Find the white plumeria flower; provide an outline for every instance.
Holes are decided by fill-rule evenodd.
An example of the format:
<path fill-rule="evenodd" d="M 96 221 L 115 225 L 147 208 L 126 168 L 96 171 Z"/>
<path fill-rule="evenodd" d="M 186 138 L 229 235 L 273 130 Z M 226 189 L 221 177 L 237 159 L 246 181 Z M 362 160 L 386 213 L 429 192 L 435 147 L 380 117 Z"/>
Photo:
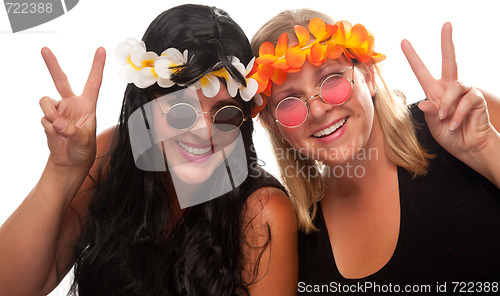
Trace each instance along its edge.
<path fill-rule="evenodd" d="M 205 96 L 211 98 L 217 95 L 220 89 L 220 82 L 217 76 L 213 74 L 211 74 L 215 72 L 212 72 L 204 76 L 193 85 L 197 89 L 201 89 L 204 95 Z"/>
<path fill-rule="evenodd" d="M 131 53 L 130 58 L 132 62 L 136 67 L 140 69 L 136 74 L 133 81 L 136 86 L 140 88 L 146 88 L 154 84 L 157 80 L 158 76 L 154 70 L 154 63 L 158 56 L 155 52 L 146 52 L 146 48 L 145 44 L 142 40 L 138 45 L 134 47 Z"/>
<path fill-rule="evenodd" d="M 120 76 L 128 83 L 133 83 L 140 88 L 146 88 L 156 83 L 161 87 L 167 88 L 176 84 L 171 79 L 172 75 L 182 66 L 187 64 L 188 60 L 188 49 L 181 53 L 177 48 L 168 48 L 159 56 L 154 52 L 146 52 L 146 48 L 145 43 L 134 38 L 129 38 L 118 46 L 116 52 L 116 60 L 124 66 L 120 70 Z M 261 105 L 263 102 L 262 98 L 256 94 L 258 87 L 257 82 L 253 79 L 249 78 L 245 78 L 247 86 L 245 87 L 233 78 L 225 68 L 221 68 L 206 75 L 189 88 L 200 89 L 206 97 L 213 97 L 217 95 L 220 90 L 220 83 L 219 78 L 225 79 L 228 92 L 231 97 L 235 97 L 239 90 L 241 97 L 244 101 L 249 101 L 255 96 L 256 105 Z M 237 70 L 242 76 L 246 77 L 252 68 L 254 63 L 255 57 L 246 68 L 237 57 L 231 56 L 230 61 Z M 215 68 L 220 67 L 219 63 Z"/>
<path fill-rule="evenodd" d="M 133 83 L 138 87 L 143 89 L 148 87 L 152 85 L 157 81 L 157 77 L 158 77 L 154 71 L 154 67 L 146 67 L 135 73 L 136 74 Z"/>
<path fill-rule="evenodd" d="M 137 39 L 133 38 L 129 38 L 119 45 L 118 46 L 115 53 L 116 53 L 116 61 L 122 65 L 125 65 L 129 63 L 131 63 L 130 58 L 130 54 L 132 51 L 132 49 L 140 43 Z"/>
<path fill-rule="evenodd" d="M 231 77 L 228 72 L 227 78 L 225 77 L 227 85 L 227 89 L 230 96 L 234 98 L 237 94 L 238 90 L 241 86 L 241 84 Z M 244 76 L 245 69 L 243 65 L 237 57 L 231 56 L 230 60 L 233 66 Z M 241 69 L 243 69 L 243 73 L 242 71 Z"/>
<path fill-rule="evenodd" d="M 140 42 L 133 38 L 129 38 L 123 43 L 118 46 L 117 51 L 117 59 L 124 65 L 120 71 L 120 76 L 128 83 L 133 83 L 140 88 L 146 88 L 155 83 L 158 77 L 154 71 L 154 62 L 159 56 L 153 52 L 146 52 L 146 47 L 143 41 Z"/>
<path fill-rule="evenodd" d="M 158 77 L 157 81 L 160 86 L 166 88 L 173 86 L 175 83 L 171 79 L 171 75 L 177 71 L 176 67 L 182 66 L 187 63 L 188 59 L 188 51 L 185 49 L 183 54 L 178 50 L 174 48 L 169 48 L 162 52 L 161 56 L 155 61 L 154 65 L 154 69 Z"/>
<path fill-rule="evenodd" d="M 251 100 L 255 96 L 258 89 L 258 84 L 256 80 L 250 78 L 246 78 L 247 87 L 243 87 L 239 89 L 240 91 L 240 95 L 243 100 L 247 102 Z M 257 100 L 255 101 L 257 105 L 262 105 L 257 103 Z M 259 99 L 262 101 L 262 98 Z"/>
<path fill-rule="evenodd" d="M 222 76 L 226 79 L 228 92 L 231 97 L 235 97 L 239 89 L 241 98 L 245 101 L 251 100 L 254 96 L 258 88 L 257 82 L 253 79 L 245 78 L 247 86 L 246 87 L 241 84 L 234 79 L 226 71 L 224 72 L 228 75 Z M 251 60 L 251 61 L 247 67 L 244 66 L 237 57 L 231 56 L 230 60 L 232 64 L 240 73 L 244 78 L 251 71 L 255 58 Z"/>
<path fill-rule="evenodd" d="M 140 42 L 134 38 L 129 38 L 124 42 L 119 45 L 116 50 L 116 61 L 124 66 L 120 69 L 120 76 L 125 82 L 129 83 L 133 82 L 136 72 L 140 70 L 139 68 L 135 66 L 131 60 L 131 53 L 134 48 L 139 45 Z"/>
<path fill-rule="evenodd" d="M 254 64 L 255 58 L 255 56 L 249 63 L 245 69 L 241 63 L 236 67 L 245 78 L 246 84 L 248 86 L 239 85 L 239 89 L 241 98 L 245 101 L 247 102 L 251 100 L 255 95 L 258 89 L 258 84 L 256 80 L 251 78 L 246 78 L 248 74 L 252 69 Z M 256 104 L 261 106 L 262 102 L 262 98 L 259 98 L 261 103 L 261 104 L 257 104 L 257 98 L 256 100 Z"/>

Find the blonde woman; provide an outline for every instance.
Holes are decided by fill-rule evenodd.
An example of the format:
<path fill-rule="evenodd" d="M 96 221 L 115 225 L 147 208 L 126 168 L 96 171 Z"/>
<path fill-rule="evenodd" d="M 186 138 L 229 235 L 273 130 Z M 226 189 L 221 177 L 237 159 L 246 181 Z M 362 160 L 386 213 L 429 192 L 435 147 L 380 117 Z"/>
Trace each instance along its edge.
<path fill-rule="evenodd" d="M 335 22 L 325 14 L 305 9 L 282 12 L 263 25 L 253 38 L 252 45 L 257 64 L 251 76 L 259 82 L 259 90 L 267 103 L 260 113 L 261 121 L 269 133 L 274 145 L 282 179 L 295 205 L 302 233 L 299 239 L 299 292 L 343 291 L 341 285 L 359 282 L 383 284 L 431 284 L 435 287 L 436 281 L 499 280 L 500 272 L 500 170 L 499 99 L 458 82 L 451 24 L 444 24 L 442 32 L 442 79 L 433 78 L 408 41 L 402 41 L 402 48 L 428 99 L 407 107 L 403 96 L 390 91 L 382 79 L 378 63 L 386 57 L 374 51 L 374 36 L 362 25 L 352 25 L 345 21 Z M 498 282 L 487 282 L 488 289 L 498 289 Z"/>

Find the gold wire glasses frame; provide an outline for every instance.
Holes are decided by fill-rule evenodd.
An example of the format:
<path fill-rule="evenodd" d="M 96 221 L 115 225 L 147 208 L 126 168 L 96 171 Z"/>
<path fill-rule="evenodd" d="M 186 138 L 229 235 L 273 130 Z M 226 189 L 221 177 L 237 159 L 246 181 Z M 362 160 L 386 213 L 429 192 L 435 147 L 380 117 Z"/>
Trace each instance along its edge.
<path fill-rule="evenodd" d="M 328 104 L 335 106 L 339 106 L 344 104 L 350 99 L 355 81 L 354 78 L 354 63 L 352 69 L 352 76 L 351 80 L 350 80 L 342 74 L 333 74 L 326 77 L 322 82 L 318 93 L 310 97 L 305 100 L 301 100 L 300 98 L 296 97 L 287 97 L 278 103 L 275 109 L 275 122 L 280 124 L 285 127 L 289 128 L 293 128 L 297 127 L 301 125 L 305 122 L 308 117 L 309 111 L 308 101 L 319 96 L 323 102 L 323 103 Z M 321 92 L 322 88 L 326 81 L 334 77 L 342 77 L 350 82 L 351 91 L 348 98 L 342 102 L 338 104 L 333 104 L 328 102 L 322 97 Z M 280 122 L 277 115 L 277 111 L 280 105 L 284 102 L 291 100 L 295 100 L 299 101 L 304 104 L 307 110 L 306 116 L 304 118 L 302 122 L 298 124 L 293 126 L 289 126 L 284 124 Z"/>
<path fill-rule="evenodd" d="M 212 123 L 220 130 L 226 132 L 231 132 L 239 128 L 247 119 L 242 109 L 237 106 L 231 105 L 227 105 L 220 108 L 213 114 L 210 112 L 198 112 L 195 107 L 187 103 L 177 103 L 171 106 L 167 111 L 168 112 L 164 112 L 158 102 L 161 112 L 161 116 L 166 119 L 167 123 L 174 128 L 178 130 L 185 130 L 189 129 L 195 125 L 198 119 L 199 115 L 203 114 L 203 115 L 207 114 L 211 114 Z M 192 109 L 194 114 L 196 114 L 196 118 L 190 126 L 185 127 L 181 128 L 173 126 L 172 124 L 168 123 L 167 115 L 172 109 L 181 106 L 186 106 Z M 238 125 L 228 124 L 216 122 L 216 118 L 219 113 L 228 108 L 237 109 L 241 114 L 241 120 Z M 219 125 L 231 125 L 235 127 L 231 129 L 221 129 Z"/>

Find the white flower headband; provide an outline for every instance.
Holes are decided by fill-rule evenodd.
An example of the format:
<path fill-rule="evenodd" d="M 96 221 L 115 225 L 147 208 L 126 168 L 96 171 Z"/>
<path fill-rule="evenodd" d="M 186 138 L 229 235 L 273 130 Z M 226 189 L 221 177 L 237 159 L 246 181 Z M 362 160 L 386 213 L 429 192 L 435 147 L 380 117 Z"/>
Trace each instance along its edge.
<path fill-rule="evenodd" d="M 177 84 L 170 79 L 172 74 L 178 71 L 179 67 L 187 63 L 188 59 L 188 49 L 182 53 L 175 48 L 169 48 L 162 52 L 160 56 L 153 52 L 146 52 L 146 48 L 145 43 L 134 38 L 129 38 L 118 46 L 116 52 L 118 62 L 123 65 L 120 71 L 120 76 L 128 83 L 133 83 L 140 88 L 146 88 L 157 82 L 160 87 L 167 88 Z M 203 77 L 192 86 L 196 89 L 201 89 L 203 93 L 206 97 L 214 97 L 219 92 L 220 86 L 220 82 L 217 77 L 224 78 L 227 84 L 227 89 L 230 96 L 235 97 L 239 90 L 241 98 L 245 101 L 249 101 L 255 97 L 255 102 L 259 107 L 263 102 L 259 94 L 256 94 L 258 87 L 257 81 L 251 78 L 245 78 L 247 86 L 242 85 L 234 79 L 230 75 L 224 67 L 222 69 L 211 72 Z M 255 58 L 251 60 L 247 67 L 242 64 L 238 58 L 231 56 L 230 60 L 234 67 L 245 77 L 252 70 Z"/>

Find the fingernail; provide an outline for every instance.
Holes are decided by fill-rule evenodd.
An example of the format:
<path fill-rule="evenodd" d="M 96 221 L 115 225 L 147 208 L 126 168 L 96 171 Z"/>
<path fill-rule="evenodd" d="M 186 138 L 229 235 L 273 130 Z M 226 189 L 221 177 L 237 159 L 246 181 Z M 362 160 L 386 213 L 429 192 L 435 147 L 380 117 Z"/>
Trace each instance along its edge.
<path fill-rule="evenodd" d="M 453 130 L 452 131 L 456 129 L 457 123 L 456 121 L 452 121 L 449 126 L 449 130 Z"/>
<path fill-rule="evenodd" d="M 444 112 L 441 108 L 438 112 L 439 119 L 442 120 L 444 117 Z"/>

